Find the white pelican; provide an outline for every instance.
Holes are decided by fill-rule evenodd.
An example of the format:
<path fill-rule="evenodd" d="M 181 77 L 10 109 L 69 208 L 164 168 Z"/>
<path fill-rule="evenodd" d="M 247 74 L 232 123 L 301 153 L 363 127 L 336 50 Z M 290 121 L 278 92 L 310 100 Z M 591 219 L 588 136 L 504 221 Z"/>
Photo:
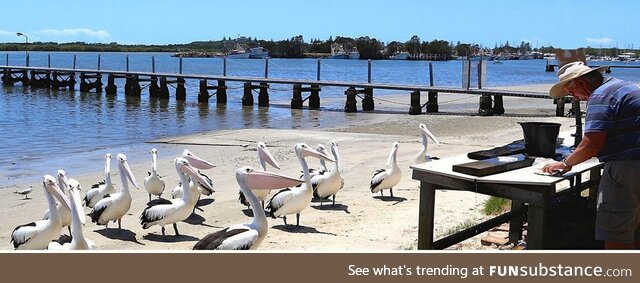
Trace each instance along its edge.
<path fill-rule="evenodd" d="M 24 199 L 31 199 L 28 196 L 28 194 L 32 192 L 33 186 L 30 185 L 30 186 L 24 189 L 19 190 L 14 192 L 14 193 L 22 195 L 26 196 L 25 197 Z"/>
<path fill-rule="evenodd" d="M 253 194 L 259 190 L 269 190 L 295 186 L 302 183 L 304 180 L 294 179 L 283 175 L 255 170 L 250 167 L 243 167 L 236 170 L 236 179 L 241 189 L 246 196 L 254 215 L 252 223 L 235 225 L 226 228 L 217 232 L 207 235 L 195 244 L 193 250 L 240 250 L 257 249 L 266 236 L 268 229 L 268 222 L 264 210 L 261 208 L 259 199 Z"/>
<path fill-rule="evenodd" d="M 57 171 L 57 182 L 59 187 L 65 194 L 69 200 L 72 200 L 71 195 L 71 191 L 69 187 L 70 181 L 72 181 L 78 185 L 78 189 L 80 189 L 80 185 L 77 180 L 73 179 L 67 179 L 66 172 L 61 169 Z M 72 219 L 71 214 L 71 210 L 62 205 L 59 202 L 56 206 L 56 209 L 60 218 L 63 228 L 68 227 L 70 236 L 71 234 L 71 227 L 70 227 Z M 43 220 L 49 219 L 50 213 L 48 209 L 43 216 Z"/>
<path fill-rule="evenodd" d="M 422 138 L 422 148 L 420 152 L 416 155 L 414 162 L 416 164 L 418 164 L 431 161 L 432 160 L 439 159 L 436 157 L 432 157 L 428 155 L 427 156 L 428 140 L 430 138 L 438 145 L 440 144 L 438 140 L 436 138 L 427 128 L 425 124 L 421 123 L 419 125 L 420 131 Z"/>
<path fill-rule="evenodd" d="M 399 143 L 394 141 L 393 145 L 392 150 L 389 156 L 386 169 L 379 169 L 373 176 L 371 181 L 370 188 L 371 192 L 374 193 L 380 192 L 383 196 L 383 190 L 389 188 L 391 197 L 393 197 L 393 193 L 392 188 L 400 182 L 402 177 L 402 173 L 397 163 L 396 159 Z"/>
<path fill-rule="evenodd" d="M 316 175 L 320 175 L 325 173 L 327 171 L 327 167 L 325 162 L 324 160 L 320 160 L 320 168 L 316 169 L 315 168 L 311 168 L 310 167 L 309 172 L 312 178 Z M 319 144 L 315 147 L 317 151 L 326 155 L 329 156 L 325 146 L 323 144 Z"/>
<path fill-rule="evenodd" d="M 151 151 L 152 157 L 152 168 L 150 172 L 149 171 L 149 176 L 144 179 L 144 189 L 148 192 L 149 196 L 149 201 L 151 201 L 151 194 L 156 195 L 159 199 L 165 188 L 165 183 L 163 179 L 157 173 L 157 149 L 153 148 Z"/>
<path fill-rule="evenodd" d="M 329 161 L 334 162 L 333 159 L 311 148 L 303 142 L 295 145 L 295 151 L 303 170 L 304 183 L 299 186 L 281 190 L 272 197 L 267 207 L 270 211 L 271 217 L 274 218 L 282 216 L 286 226 L 286 215 L 292 214 L 296 214 L 296 225 L 299 226 L 299 219 L 301 211 L 308 207 L 313 197 L 313 192 L 312 185 L 310 181 L 309 169 L 305 158 L 310 156 Z"/>
<path fill-rule="evenodd" d="M 194 183 L 189 177 L 189 188 L 193 190 L 198 190 L 192 194 L 196 201 L 199 200 L 200 196 L 203 195 L 207 196 L 212 195 L 215 190 L 213 190 L 213 182 L 207 175 L 203 174 L 198 170 L 198 173 L 202 178 L 197 182 Z M 171 195 L 173 199 L 182 198 L 183 194 L 183 186 L 181 181 L 179 181 L 177 186 L 172 189 Z M 198 163 L 202 167 L 198 167 L 193 164 L 195 168 L 205 170 L 210 169 L 216 166 L 208 162 L 203 160 L 205 163 Z M 190 158 L 196 158 L 202 160 L 190 151 L 185 149 L 182 155 L 183 158 L 185 158 L 191 162 Z"/>
<path fill-rule="evenodd" d="M 139 188 L 127 161 L 127 157 L 120 152 L 117 156 L 118 164 L 122 185 L 121 191 L 105 197 L 96 203 L 91 212 L 91 221 L 99 225 L 105 225 L 108 230 L 108 222 L 111 221 L 118 222 L 118 228 L 121 229 L 121 219 L 130 209 L 132 199 L 130 194 L 128 180 L 132 183 L 135 188 L 139 189 Z"/>
<path fill-rule="evenodd" d="M 64 206 L 70 207 L 69 201 L 56 183 L 56 179 L 50 175 L 45 175 L 43 183 L 48 206 L 51 213 L 50 219 L 33 222 L 23 225 L 17 226 L 13 231 L 11 235 L 11 241 L 15 249 L 46 249 L 50 242 L 59 238 L 61 233 L 62 227 L 59 216 L 56 209 L 56 199 Z"/>
<path fill-rule="evenodd" d="M 205 186 L 207 186 L 207 182 L 196 170 L 190 163 L 192 162 L 200 167 L 207 162 L 195 156 L 191 156 L 189 160 L 185 158 L 179 157 L 175 159 L 175 166 L 179 177 L 183 185 L 183 194 L 182 198 L 170 200 L 160 199 L 160 201 L 150 204 L 141 214 L 140 219 L 143 229 L 147 229 L 153 225 L 157 225 L 161 226 L 162 235 L 166 235 L 164 226 L 168 224 L 173 224 L 175 235 L 179 237 L 179 234 L 176 223 L 187 219 L 194 209 L 196 202 L 192 196 L 195 191 L 189 188 L 189 176 L 192 180 L 201 182 Z"/>
<path fill-rule="evenodd" d="M 279 170 L 280 168 L 270 152 L 268 151 L 264 142 L 259 142 L 257 146 L 258 157 L 260 168 L 261 166 L 262 171 L 266 171 L 266 165 L 267 163 L 273 167 Z M 253 193 L 261 203 L 264 208 L 264 201 L 269 196 L 270 190 L 259 189 Z M 239 199 L 240 203 L 246 205 L 244 206 L 250 207 L 250 204 L 244 195 L 243 191 L 241 189 L 239 192 Z"/>
<path fill-rule="evenodd" d="M 68 185 L 71 197 L 71 204 L 70 202 L 72 220 L 71 227 L 71 231 L 72 241 L 69 243 L 65 243 L 61 245 L 57 242 L 51 242 L 48 246 L 48 250 L 91 250 L 95 249 L 95 244 L 90 240 L 85 238 L 82 228 L 85 222 L 85 217 L 80 197 L 80 184 L 74 179 L 68 179 Z"/>
<path fill-rule="evenodd" d="M 116 192 L 116 190 L 111 180 L 110 173 L 111 169 L 110 168 L 111 158 L 113 157 L 108 152 L 105 156 L 105 180 L 96 184 L 94 184 L 91 188 L 86 194 L 83 200 L 85 205 L 90 208 L 94 207 L 97 202 L 103 198 L 106 194 L 112 194 Z"/>
<path fill-rule="evenodd" d="M 322 205 L 324 200 L 328 199 L 331 195 L 333 205 L 335 205 L 335 194 L 344 187 L 344 180 L 341 175 L 344 170 L 343 162 L 339 154 L 338 145 L 337 140 L 331 140 L 331 152 L 335 161 L 332 165 L 331 169 L 316 175 L 311 178 L 311 182 L 314 190 L 314 198 L 320 199 Z M 318 151 L 324 154 L 326 154 L 324 151 Z"/>

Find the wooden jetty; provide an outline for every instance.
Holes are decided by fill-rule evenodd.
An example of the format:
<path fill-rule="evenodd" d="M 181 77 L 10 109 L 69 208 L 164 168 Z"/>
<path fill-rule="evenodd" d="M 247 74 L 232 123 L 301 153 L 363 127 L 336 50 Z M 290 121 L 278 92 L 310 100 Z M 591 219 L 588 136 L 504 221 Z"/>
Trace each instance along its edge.
<path fill-rule="evenodd" d="M 320 81 L 320 61 L 318 61 L 318 69 L 317 80 L 307 80 L 268 78 L 268 58 L 265 62 L 265 78 L 253 77 L 227 76 L 225 59 L 223 76 L 192 74 L 182 74 L 182 63 L 179 73 L 155 73 L 155 64 L 152 65 L 152 72 L 129 72 L 128 63 L 125 71 L 101 70 L 98 62 L 98 69 L 86 69 L 16 66 L 0 65 L 2 72 L 2 84 L 10 86 L 19 83 L 26 87 L 39 87 L 56 89 L 65 88 L 74 89 L 77 82 L 81 92 L 105 92 L 112 95 L 117 93 L 116 80 L 125 80 L 124 93 L 128 96 L 140 96 L 142 91 L 141 82 L 148 82 L 148 90 L 151 97 L 170 99 L 169 86 L 175 86 L 175 100 L 186 100 L 185 80 L 199 80 L 198 103 L 208 103 L 211 97 L 215 96 L 217 104 L 227 104 L 227 82 L 243 82 L 242 106 L 254 105 L 253 91 L 258 91 L 258 106 L 269 107 L 269 89 L 271 84 L 292 85 L 292 97 L 290 105 L 291 109 L 303 109 L 303 102 L 308 101 L 308 109 L 320 109 L 320 93 L 322 87 L 344 87 L 346 99 L 344 112 L 357 112 L 357 97 L 361 94 L 362 111 L 371 111 L 375 109 L 374 98 L 374 89 L 398 90 L 410 92 L 410 101 L 409 114 L 414 115 L 422 114 L 425 107 L 427 113 L 438 113 L 438 93 L 471 94 L 479 96 L 479 115 L 487 116 L 504 114 L 503 96 L 521 97 L 543 99 L 551 99 L 546 93 L 475 88 L 454 88 L 433 86 L 433 71 L 430 63 L 430 85 L 411 85 L 376 83 L 371 83 L 371 61 L 369 61 L 368 81 L 363 83 L 338 81 Z M 564 116 L 564 106 L 571 101 L 565 98 L 555 100 L 557 116 Z M 421 100 L 421 93 L 427 93 L 427 102 L 423 104 Z M 107 78 L 106 85 L 103 85 L 103 76 Z M 75 81 L 77 75 L 80 81 Z"/>
<path fill-rule="evenodd" d="M 609 67 L 604 71 L 607 73 L 611 73 L 611 69 L 614 68 L 623 68 L 636 69 L 640 68 L 640 65 L 589 65 L 589 67 L 598 67 L 605 66 Z M 545 71 L 550 72 L 554 72 L 555 70 L 558 66 L 558 64 L 552 64 L 547 60 L 546 62 Z"/>

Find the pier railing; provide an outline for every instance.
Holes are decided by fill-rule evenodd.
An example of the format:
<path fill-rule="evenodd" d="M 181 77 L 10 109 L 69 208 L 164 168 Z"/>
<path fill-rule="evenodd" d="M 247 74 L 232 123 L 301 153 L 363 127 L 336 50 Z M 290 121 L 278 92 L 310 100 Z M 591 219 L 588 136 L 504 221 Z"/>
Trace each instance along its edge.
<path fill-rule="evenodd" d="M 226 76 L 174 73 L 145 72 L 91 69 L 16 66 L 0 65 L 2 72 L 2 81 L 5 86 L 20 83 L 24 86 L 59 89 L 64 88 L 74 89 L 77 82 L 75 75 L 79 75 L 80 91 L 87 92 L 93 91 L 100 92 L 104 91 L 108 94 L 117 94 L 116 79 L 125 79 L 124 91 L 125 95 L 141 95 L 142 88 L 139 82 L 149 82 L 149 96 L 170 99 L 168 85 L 175 85 L 175 99 L 186 100 L 185 80 L 199 80 L 198 102 L 207 103 L 214 95 L 218 104 L 225 104 L 227 100 L 227 82 L 242 82 L 244 90 L 242 105 L 254 105 L 253 91 L 258 90 L 258 106 L 269 106 L 269 84 L 293 85 L 291 109 L 302 109 L 304 102 L 308 100 L 308 109 L 320 109 L 320 88 L 325 86 L 338 87 L 345 87 L 346 102 L 344 108 L 345 112 L 357 112 L 357 95 L 362 94 L 362 111 L 371 111 L 375 109 L 373 89 L 411 91 L 409 115 L 422 114 L 425 107 L 427 113 L 438 112 L 438 93 L 465 94 L 479 95 L 479 114 L 485 116 L 504 114 L 503 96 L 545 99 L 552 99 L 545 93 L 521 91 L 473 88 L 438 87 L 431 85 L 414 85 L 379 83 L 372 83 L 369 69 L 369 78 L 367 83 L 336 81 L 316 80 L 269 78 L 235 76 Z M 564 116 L 564 105 L 570 101 L 563 98 L 555 101 L 557 116 Z M 420 95 L 424 92 L 428 93 L 428 101 L 422 105 Z M 102 76 L 107 76 L 107 84 L 103 87 Z M 303 99 L 302 93 L 309 93 L 309 96 Z M 215 90 L 214 94 L 209 94 L 209 90 Z M 209 85 L 214 80 L 217 84 Z"/>

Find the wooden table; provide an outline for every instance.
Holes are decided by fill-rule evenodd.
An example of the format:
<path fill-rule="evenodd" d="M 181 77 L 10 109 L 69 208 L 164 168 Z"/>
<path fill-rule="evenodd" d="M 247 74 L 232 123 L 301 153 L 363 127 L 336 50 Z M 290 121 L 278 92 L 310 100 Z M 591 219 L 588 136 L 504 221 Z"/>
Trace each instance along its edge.
<path fill-rule="evenodd" d="M 527 240 L 527 249 L 545 249 L 552 232 L 544 230 L 551 198 L 561 194 L 570 194 L 577 195 L 585 189 L 589 189 L 589 198 L 595 200 L 603 164 L 594 158 L 573 167 L 571 171 L 561 177 L 545 176 L 534 174 L 538 169 L 532 166 L 488 176 L 480 177 L 459 173 L 452 171 L 452 165 L 473 161 L 464 156 L 452 157 L 412 166 L 413 172 L 412 178 L 420 181 L 419 225 L 418 230 L 418 249 L 442 249 L 483 232 L 509 220 L 510 224 L 509 240 L 515 243 L 521 238 L 524 218 L 525 213 L 528 221 Z M 509 199 L 512 203 L 510 211 L 504 214 L 434 242 L 434 222 L 435 194 L 438 189 L 466 191 Z M 558 184 L 566 180 L 570 181 L 569 189 L 563 189 Z M 568 155 L 569 151 L 568 146 L 563 146 L 558 150 Z M 588 181 L 583 182 L 587 171 L 590 177 Z"/>

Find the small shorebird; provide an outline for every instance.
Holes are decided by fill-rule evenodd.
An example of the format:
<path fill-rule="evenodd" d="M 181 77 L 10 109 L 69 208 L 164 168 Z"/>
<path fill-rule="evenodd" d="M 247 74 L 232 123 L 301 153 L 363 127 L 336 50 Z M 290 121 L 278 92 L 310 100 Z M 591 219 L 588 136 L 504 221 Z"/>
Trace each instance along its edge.
<path fill-rule="evenodd" d="M 380 169 L 376 171 L 371 180 L 370 189 L 372 193 L 380 192 L 383 197 L 383 189 L 390 189 L 390 196 L 393 197 L 393 193 L 392 189 L 400 182 L 402 177 L 402 173 L 397 163 L 397 153 L 399 145 L 398 142 L 394 142 L 392 148 L 391 152 L 388 158 L 386 169 Z"/>
<path fill-rule="evenodd" d="M 31 184 L 30 186 L 24 189 L 18 190 L 13 193 L 23 195 L 26 197 L 23 199 L 32 199 L 28 197 L 28 194 L 32 192 L 33 187 Z"/>

